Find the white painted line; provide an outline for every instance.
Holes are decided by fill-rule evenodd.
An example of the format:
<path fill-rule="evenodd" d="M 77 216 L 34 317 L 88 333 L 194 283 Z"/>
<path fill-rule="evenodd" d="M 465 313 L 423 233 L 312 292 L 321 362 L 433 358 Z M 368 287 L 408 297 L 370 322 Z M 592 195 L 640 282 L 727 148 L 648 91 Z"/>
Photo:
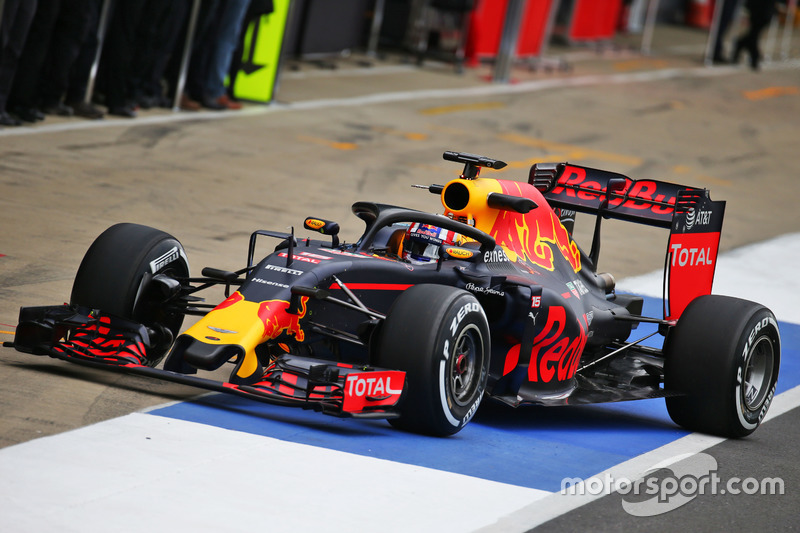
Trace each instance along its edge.
<path fill-rule="evenodd" d="M 469 531 L 492 523 L 499 517 L 545 496 L 548 492 L 305 445 L 180 420 L 138 413 L 0 450 L 0 531 L 20 533 L 48 531 L 73 532 L 144 531 L 247 531 L 261 524 L 274 531 L 343 532 L 378 530 L 385 532 Z"/>
<path fill-rule="evenodd" d="M 629 460 L 597 474 L 593 477 L 603 480 L 620 480 L 625 479 L 633 481 L 643 478 L 657 464 L 667 465 L 673 462 L 701 452 L 728 439 L 697 433 L 693 433 L 654 450 Z M 490 526 L 477 529 L 478 533 L 503 533 L 524 532 L 605 496 L 604 492 L 593 494 L 588 491 L 583 494 L 554 493 L 543 499 L 538 499 L 525 507 L 499 520 Z M 800 385 L 775 397 L 764 422 L 768 422 L 776 417 L 800 406 Z"/>
<path fill-rule="evenodd" d="M 697 67 L 666 69 L 644 72 L 581 76 L 528 81 L 511 84 L 487 84 L 460 88 L 434 89 L 381 93 L 355 97 L 331 99 L 321 99 L 288 103 L 277 102 L 262 106 L 250 106 L 240 111 L 167 112 L 152 116 L 129 119 L 76 120 L 58 123 L 0 129 L 0 137 L 122 126 L 134 126 L 182 121 L 224 119 L 278 112 L 357 106 L 415 100 L 420 98 L 447 99 L 533 92 L 561 87 L 576 87 L 606 84 L 638 83 L 683 77 L 710 77 L 736 73 L 738 69 Z"/>
<path fill-rule="evenodd" d="M 351 68 L 343 69 L 339 68 L 335 69 L 322 69 L 291 71 L 283 71 L 280 76 L 280 80 L 293 79 L 333 78 L 335 77 L 362 77 L 386 75 L 401 73 L 406 73 L 418 70 L 418 67 L 410 65 L 387 65 L 385 66 L 378 66 Z"/>

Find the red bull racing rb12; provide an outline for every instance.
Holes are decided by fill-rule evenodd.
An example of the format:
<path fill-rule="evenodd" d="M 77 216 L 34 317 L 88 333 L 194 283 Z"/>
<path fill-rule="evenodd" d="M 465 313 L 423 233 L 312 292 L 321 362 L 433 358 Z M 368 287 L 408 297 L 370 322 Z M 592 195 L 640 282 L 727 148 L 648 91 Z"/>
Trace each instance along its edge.
<path fill-rule="evenodd" d="M 338 223 L 309 216 L 302 226 L 318 238 L 296 237 L 295 232 L 255 231 L 250 238 L 247 263 L 238 271 L 203 268 L 201 277 L 192 277 L 185 251 L 177 239 L 157 229 L 129 223 L 113 225 L 93 241 L 77 271 L 69 304 L 22 308 L 14 341 L 5 344 L 24 352 L 112 370 L 164 379 L 261 401 L 316 410 L 335 416 L 386 419 L 400 429 L 441 436 L 456 434 L 472 419 L 485 397 L 510 405 L 568 405 L 664 397 L 672 420 L 686 429 L 739 438 L 757 429 L 773 398 L 780 362 L 780 335 L 774 315 L 761 304 L 711 293 L 726 202 L 712 201 L 707 190 L 652 180 L 634 180 L 621 174 L 563 163 L 533 165 L 525 182 L 481 177 L 480 171 L 505 168 L 503 161 L 466 153 L 444 152 L 444 159 L 464 166 L 460 176 L 443 185 L 421 186 L 442 199 L 443 213 L 436 214 L 363 200 L 352 205 L 352 212 L 366 224 L 363 234 L 353 243 L 340 242 Z M 616 292 L 612 275 L 597 271 L 602 220 L 612 218 L 669 230 L 665 261 L 663 314 L 643 317 L 643 297 Z M 577 212 L 594 217 L 594 237 L 588 252 L 572 239 Z M 197 293 L 214 286 L 225 287 L 225 300 L 209 305 Z M 274 252 L 256 262 L 256 242 L 275 241 Z M 203 375 L 230 365 L 230 377 L 222 382 Z M 630 340 L 639 324 L 655 325 L 652 335 Z M 181 329 L 186 315 L 200 317 L 190 328 Z"/>

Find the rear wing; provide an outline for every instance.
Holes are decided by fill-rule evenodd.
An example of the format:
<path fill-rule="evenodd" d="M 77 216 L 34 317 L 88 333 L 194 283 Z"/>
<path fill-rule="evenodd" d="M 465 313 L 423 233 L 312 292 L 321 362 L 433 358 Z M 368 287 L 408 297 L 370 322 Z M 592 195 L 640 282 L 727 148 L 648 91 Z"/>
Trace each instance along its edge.
<path fill-rule="evenodd" d="M 711 292 L 716 264 L 725 206 L 725 201 L 711 201 L 708 190 L 655 180 L 635 180 L 618 173 L 563 163 L 538 163 L 531 168 L 528 183 L 540 190 L 551 206 L 562 211 L 572 211 L 595 214 L 597 218 L 593 243 L 589 258 L 595 268 L 599 257 L 600 223 L 603 218 L 610 218 L 670 229 L 664 272 L 664 319 L 677 319 L 694 298 Z"/>
<path fill-rule="evenodd" d="M 666 228 L 671 227 L 676 200 L 681 190 L 702 191 L 699 189 L 662 181 L 648 180 L 635 180 L 618 173 L 574 165 L 549 163 L 533 165 L 528 182 L 542 192 L 552 207 L 571 209 L 579 212 L 595 214 L 602 210 L 603 217 L 623 220 Z M 603 205 L 608 200 L 607 205 Z"/>

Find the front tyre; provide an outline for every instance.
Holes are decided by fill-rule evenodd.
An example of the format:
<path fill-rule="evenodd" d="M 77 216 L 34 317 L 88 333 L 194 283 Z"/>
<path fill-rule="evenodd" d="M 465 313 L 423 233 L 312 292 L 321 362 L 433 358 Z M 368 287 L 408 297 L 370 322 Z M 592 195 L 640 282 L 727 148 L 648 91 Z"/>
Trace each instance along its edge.
<path fill-rule="evenodd" d="M 153 366 L 163 357 L 180 329 L 183 319 L 183 314 L 169 312 L 164 305 L 166 297 L 160 289 L 149 282 L 155 274 L 164 274 L 171 277 L 189 277 L 189 267 L 185 252 L 180 242 L 165 232 L 146 226 L 128 223 L 121 223 L 111 227 L 98 236 L 84 256 L 75 278 L 70 299 L 71 304 L 95 309 L 143 324 L 154 333 L 152 349 L 148 351 L 147 364 Z"/>
<path fill-rule="evenodd" d="M 416 285 L 403 292 L 394 303 L 381 329 L 377 350 L 377 366 L 406 371 L 407 392 L 400 407 L 401 417 L 389 421 L 397 428 L 437 436 L 451 435 L 461 430 L 475 414 L 483 396 L 488 378 L 490 343 L 488 321 L 481 306 L 471 293 L 451 287 L 436 285 Z"/>
<path fill-rule="evenodd" d="M 669 334 L 665 347 L 665 389 L 682 395 L 665 398 L 671 419 L 687 429 L 733 438 L 749 435 L 758 427 L 766 414 L 774 395 L 780 364 L 780 336 L 776 319 L 770 310 L 757 303 L 725 296 L 707 295 L 693 300 L 683 313 L 676 327 Z"/>

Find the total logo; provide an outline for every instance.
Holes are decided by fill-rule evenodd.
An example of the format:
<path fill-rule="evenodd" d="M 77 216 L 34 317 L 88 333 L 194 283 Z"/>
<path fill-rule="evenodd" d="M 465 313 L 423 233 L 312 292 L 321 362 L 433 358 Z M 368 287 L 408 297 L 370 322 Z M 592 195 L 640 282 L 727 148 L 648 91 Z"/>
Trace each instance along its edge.
<path fill-rule="evenodd" d="M 391 376 L 364 377 L 364 374 L 349 374 L 346 379 L 347 394 L 350 396 L 365 397 L 378 397 L 388 395 L 396 395 L 402 393 L 402 382 L 399 389 L 392 389 Z"/>
<path fill-rule="evenodd" d="M 686 217 L 686 229 L 691 230 L 695 225 L 700 226 L 708 225 L 711 220 L 712 211 L 697 210 L 693 207 L 688 210 Z"/>
<path fill-rule="evenodd" d="M 671 267 L 680 266 L 680 267 L 689 266 L 713 265 L 712 247 L 689 248 L 684 247 L 679 243 L 675 243 L 670 246 L 671 257 Z"/>

